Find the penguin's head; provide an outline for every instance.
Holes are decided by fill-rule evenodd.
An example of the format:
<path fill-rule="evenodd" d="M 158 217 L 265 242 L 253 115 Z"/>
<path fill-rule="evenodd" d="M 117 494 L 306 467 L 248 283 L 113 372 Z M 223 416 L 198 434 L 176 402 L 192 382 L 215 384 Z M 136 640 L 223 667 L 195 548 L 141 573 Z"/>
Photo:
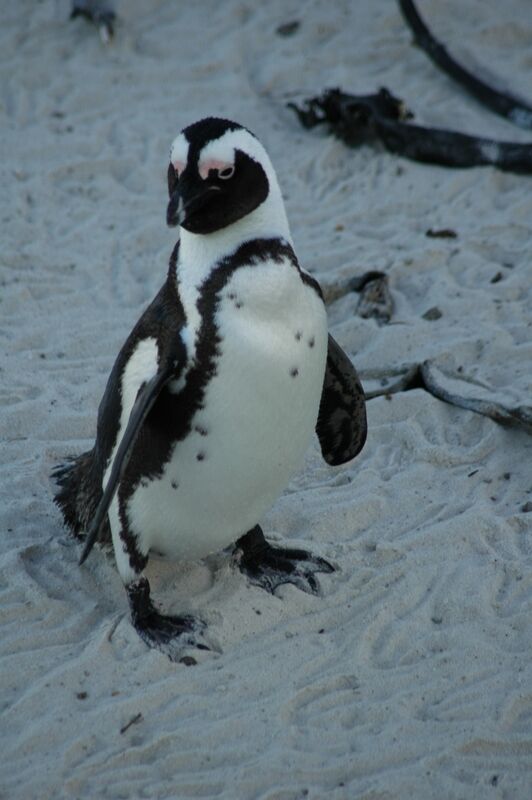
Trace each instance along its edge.
<path fill-rule="evenodd" d="M 210 234 L 225 228 L 249 215 L 264 204 L 272 190 L 279 192 L 273 167 L 263 147 L 252 133 L 237 123 L 222 119 L 209 117 L 184 128 L 172 144 L 168 176 L 169 203 L 167 210 L 167 222 L 169 226 L 180 226 L 191 234 Z"/>

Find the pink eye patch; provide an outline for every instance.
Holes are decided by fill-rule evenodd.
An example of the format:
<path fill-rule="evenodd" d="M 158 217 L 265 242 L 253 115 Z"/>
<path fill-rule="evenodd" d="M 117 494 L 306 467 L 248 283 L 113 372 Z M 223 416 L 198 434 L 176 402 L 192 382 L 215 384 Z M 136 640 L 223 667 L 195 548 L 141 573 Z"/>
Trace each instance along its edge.
<path fill-rule="evenodd" d="M 185 168 L 185 163 L 182 161 L 175 161 L 171 163 L 178 177 L 179 177 Z"/>

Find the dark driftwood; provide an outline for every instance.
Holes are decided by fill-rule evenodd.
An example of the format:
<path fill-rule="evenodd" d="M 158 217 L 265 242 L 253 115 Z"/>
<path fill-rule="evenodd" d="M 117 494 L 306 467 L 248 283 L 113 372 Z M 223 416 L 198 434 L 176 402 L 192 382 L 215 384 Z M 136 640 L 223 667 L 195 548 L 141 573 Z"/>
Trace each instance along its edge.
<path fill-rule="evenodd" d="M 480 137 L 471 136 L 454 131 L 420 126 L 407 122 L 412 116 L 401 99 L 394 96 L 384 87 L 379 92 L 369 95 L 352 95 L 337 89 L 326 90 L 323 95 L 307 99 L 301 108 L 292 102 L 287 105 L 295 111 L 303 127 L 310 128 L 326 123 L 334 134 L 350 146 L 354 147 L 379 139 L 389 151 L 418 161 L 456 167 L 468 167 L 491 165 L 503 170 L 520 173 L 532 173 L 532 145 L 498 141 Z"/>
<path fill-rule="evenodd" d="M 394 305 L 388 284 L 388 277 L 384 272 L 372 270 L 361 275 L 352 277 L 338 283 L 322 284 L 322 290 L 324 301 L 327 305 L 352 292 L 359 293 L 359 298 L 355 313 L 364 318 L 374 318 L 380 326 L 389 322 L 393 314 Z"/>
<path fill-rule="evenodd" d="M 436 39 L 420 16 L 415 5 L 412 0 L 398 0 L 401 11 L 405 20 L 414 34 L 416 44 L 425 51 L 431 60 L 443 71 L 456 81 L 485 106 L 519 126 L 528 129 L 532 129 L 532 106 L 525 101 L 510 94 L 499 91 L 478 78 L 457 62 L 449 53 L 444 45 Z"/>
<path fill-rule="evenodd" d="M 501 425 L 519 428 L 532 435 L 532 406 L 504 404 L 490 397 L 491 391 L 484 392 L 484 397 L 475 396 L 476 392 L 470 390 L 474 383 L 464 375 L 448 375 L 432 361 L 428 360 L 420 364 L 411 364 L 395 370 L 379 370 L 377 377 L 374 372 L 365 374 L 360 370 L 360 376 L 363 383 L 367 379 L 379 377 L 381 381 L 381 388 L 365 392 L 366 399 L 370 400 L 376 397 L 385 396 L 414 389 L 423 389 L 442 401 L 489 417 Z"/>
<path fill-rule="evenodd" d="M 420 373 L 424 386 L 430 393 L 446 402 L 478 413 L 487 416 L 502 425 L 522 427 L 527 433 L 532 434 L 532 406 L 503 404 L 490 397 L 484 398 L 476 397 L 467 391 L 472 382 L 468 380 L 466 376 L 461 376 L 459 380 L 456 376 L 448 375 L 431 361 L 425 361 L 420 366 Z M 460 386 L 464 388 L 463 395 Z"/>

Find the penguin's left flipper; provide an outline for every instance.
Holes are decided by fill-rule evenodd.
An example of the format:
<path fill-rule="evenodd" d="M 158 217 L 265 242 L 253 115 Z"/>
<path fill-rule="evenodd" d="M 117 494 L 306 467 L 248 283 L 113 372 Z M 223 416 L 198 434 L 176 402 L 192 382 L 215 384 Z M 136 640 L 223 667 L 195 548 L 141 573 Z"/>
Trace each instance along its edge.
<path fill-rule="evenodd" d="M 291 584 L 310 594 L 320 595 L 320 585 L 314 573 L 331 573 L 335 568 L 324 559 L 313 555 L 306 550 L 278 548 L 273 546 L 267 542 L 259 525 L 236 541 L 235 553 L 240 571 L 244 573 L 252 584 L 259 586 L 273 594 L 280 585 Z"/>
<path fill-rule="evenodd" d="M 130 414 L 127 426 L 116 453 L 110 475 L 90 528 L 87 534 L 83 551 L 79 562 L 80 566 L 85 561 L 98 537 L 101 526 L 106 518 L 110 506 L 131 456 L 132 451 L 142 426 L 162 390 L 168 382 L 177 378 L 184 366 L 186 357 L 183 349 L 175 353 L 172 358 L 166 358 L 163 364 L 159 366 L 157 374 L 140 388 Z"/>
<path fill-rule="evenodd" d="M 352 460 L 362 449 L 366 440 L 367 426 L 364 392 L 356 371 L 349 358 L 329 333 L 327 360 L 316 430 L 324 460 L 333 467 Z"/>

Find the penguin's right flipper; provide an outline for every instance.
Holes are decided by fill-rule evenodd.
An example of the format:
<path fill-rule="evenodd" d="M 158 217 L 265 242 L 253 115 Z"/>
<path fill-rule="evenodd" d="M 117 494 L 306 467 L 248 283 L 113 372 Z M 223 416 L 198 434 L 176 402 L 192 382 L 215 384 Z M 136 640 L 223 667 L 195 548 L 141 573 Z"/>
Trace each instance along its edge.
<path fill-rule="evenodd" d="M 90 528 L 87 534 L 83 551 L 79 561 L 80 566 L 85 561 L 98 537 L 101 526 L 106 518 L 111 503 L 118 488 L 119 483 L 129 462 L 133 448 L 143 424 L 161 392 L 168 382 L 178 378 L 186 362 L 186 352 L 180 338 L 178 337 L 177 351 L 172 358 L 167 358 L 161 363 L 155 376 L 140 388 L 129 417 L 128 423 L 114 458 L 110 475 Z"/>
<path fill-rule="evenodd" d="M 316 429 L 323 457 L 326 462 L 333 466 L 343 464 L 355 457 L 361 450 L 366 440 L 367 426 L 364 392 L 356 371 L 350 359 L 333 337 L 329 333 L 327 359 L 323 386 Z"/>

